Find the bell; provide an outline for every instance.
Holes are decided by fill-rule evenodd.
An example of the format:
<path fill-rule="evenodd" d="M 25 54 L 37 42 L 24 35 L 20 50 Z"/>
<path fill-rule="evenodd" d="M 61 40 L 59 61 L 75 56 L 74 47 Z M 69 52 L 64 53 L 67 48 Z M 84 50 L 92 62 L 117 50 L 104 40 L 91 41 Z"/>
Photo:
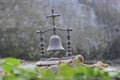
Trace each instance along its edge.
<path fill-rule="evenodd" d="M 62 45 L 60 37 L 56 35 L 52 35 L 54 36 L 51 36 L 49 41 L 49 45 L 47 49 L 47 51 L 56 51 L 59 50 L 57 51 L 61 50 L 65 50 Z"/>

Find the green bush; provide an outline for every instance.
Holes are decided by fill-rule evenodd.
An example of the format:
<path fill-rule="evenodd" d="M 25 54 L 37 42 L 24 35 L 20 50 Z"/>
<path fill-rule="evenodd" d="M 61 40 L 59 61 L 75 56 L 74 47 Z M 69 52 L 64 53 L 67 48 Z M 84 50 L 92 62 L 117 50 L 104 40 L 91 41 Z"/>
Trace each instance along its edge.
<path fill-rule="evenodd" d="M 108 74 L 108 72 L 106 72 L 101 68 L 96 67 L 96 68 L 85 67 L 80 65 L 79 63 L 76 63 L 76 67 L 72 67 L 64 63 L 62 63 L 58 66 L 57 67 L 57 73 L 56 73 L 51 69 L 47 68 L 43 69 L 40 69 L 40 68 L 36 66 L 32 67 L 32 70 L 30 65 L 29 69 L 21 66 L 19 60 L 18 60 L 14 58 L 6 58 L 1 60 L 0 59 L 0 64 L 2 67 L 5 73 L 3 76 L 1 76 L 0 80 L 118 80 L 120 79 L 119 76 L 120 75 L 119 72 L 115 79 L 111 78 Z"/>

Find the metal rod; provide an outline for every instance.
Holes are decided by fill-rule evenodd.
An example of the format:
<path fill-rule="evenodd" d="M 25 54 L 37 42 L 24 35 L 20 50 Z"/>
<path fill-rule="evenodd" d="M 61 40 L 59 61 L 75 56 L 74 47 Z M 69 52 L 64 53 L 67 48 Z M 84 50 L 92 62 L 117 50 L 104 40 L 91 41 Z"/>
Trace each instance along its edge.
<path fill-rule="evenodd" d="M 72 54 L 71 44 L 71 40 L 70 31 L 71 31 L 73 30 L 68 28 L 67 31 L 67 51 L 66 56 L 71 56 Z"/>
<path fill-rule="evenodd" d="M 57 29 L 55 30 L 67 31 L 67 29 L 55 27 L 47 29 L 41 32 L 44 33 L 45 33 L 54 29 L 53 28 Z M 69 31 L 72 31 L 71 27 L 70 29 L 69 27 Z M 37 31 L 38 34 L 40 31 Z"/>
<path fill-rule="evenodd" d="M 44 40 L 43 33 L 44 32 L 40 31 L 40 48 L 41 56 L 41 60 L 44 60 L 45 58 L 45 53 Z"/>

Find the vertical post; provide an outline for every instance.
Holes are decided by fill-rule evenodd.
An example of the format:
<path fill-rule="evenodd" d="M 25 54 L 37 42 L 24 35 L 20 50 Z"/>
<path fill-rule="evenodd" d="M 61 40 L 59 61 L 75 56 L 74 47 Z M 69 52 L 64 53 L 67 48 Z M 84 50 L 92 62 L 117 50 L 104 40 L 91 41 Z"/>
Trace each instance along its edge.
<path fill-rule="evenodd" d="M 44 60 L 45 58 L 45 53 L 44 40 L 43 33 L 44 32 L 40 31 L 40 50 L 41 56 L 41 60 Z"/>
<path fill-rule="evenodd" d="M 70 32 L 71 31 L 73 30 L 68 28 L 67 31 L 67 54 L 65 55 L 70 56 L 72 55 L 71 43 L 71 39 Z"/>
<path fill-rule="evenodd" d="M 55 26 L 55 22 L 54 19 L 55 21 L 54 10 L 52 8 L 51 12 L 52 10 L 52 16 L 51 16 L 53 20 L 53 26 Z"/>

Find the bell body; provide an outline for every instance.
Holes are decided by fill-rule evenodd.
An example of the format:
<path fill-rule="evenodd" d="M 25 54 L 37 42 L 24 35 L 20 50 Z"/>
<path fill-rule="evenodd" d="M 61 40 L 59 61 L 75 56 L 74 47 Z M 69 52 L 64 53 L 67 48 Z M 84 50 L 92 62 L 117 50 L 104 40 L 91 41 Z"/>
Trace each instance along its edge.
<path fill-rule="evenodd" d="M 49 45 L 47 49 L 47 51 L 54 51 L 65 50 L 62 45 L 61 40 L 62 39 L 58 36 L 56 35 L 52 35 L 54 36 L 51 36 L 49 41 Z"/>

